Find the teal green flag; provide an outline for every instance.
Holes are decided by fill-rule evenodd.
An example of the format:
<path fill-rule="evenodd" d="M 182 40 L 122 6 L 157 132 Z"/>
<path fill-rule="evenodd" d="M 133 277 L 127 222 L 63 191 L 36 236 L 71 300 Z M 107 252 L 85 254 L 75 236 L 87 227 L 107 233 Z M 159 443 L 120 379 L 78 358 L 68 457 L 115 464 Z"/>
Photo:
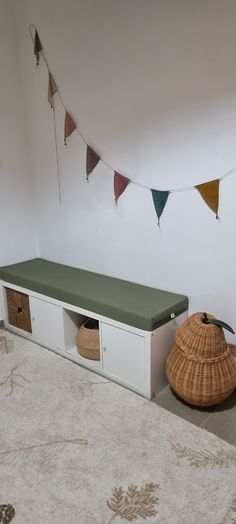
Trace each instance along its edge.
<path fill-rule="evenodd" d="M 152 189 L 152 195 L 156 213 L 158 218 L 158 227 L 160 224 L 160 218 L 164 209 L 169 195 L 169 191 L 161 191 Z"/>

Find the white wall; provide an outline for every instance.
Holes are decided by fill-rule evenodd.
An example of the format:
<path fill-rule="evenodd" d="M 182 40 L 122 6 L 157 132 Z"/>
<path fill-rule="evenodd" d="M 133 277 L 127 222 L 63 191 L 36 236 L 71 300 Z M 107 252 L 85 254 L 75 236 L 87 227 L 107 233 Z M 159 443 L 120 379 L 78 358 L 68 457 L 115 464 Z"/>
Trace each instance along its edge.
<path fill-rule="evenodd" d="M 88 141 L 117 170 L 146 185 L 162 189 L 188 186 L 219 177 L 236 165 L 236 34 L 235 30 L 236 0 L 68 0 L 25 0 L 14 3 L 28 111 L 38 236 L 41 257 L 188 295 L 191 311 L 206 310 L 236 326 L 235 201 L 236 175 L 222 182 L 220 200 L 220 224 L 195 191 L 171 194 L 162 218 L 161 232 L 159 231 L 150 193 L 135 186 L 129 186 L 116 208 L 114 207 L 112 173 L 101 164 L 87 185 L 85 178 L 85 147 L 74 133 L 66 150 L 63 144 L 63 112 L 58 101 L 56 105 L 63 204 L 60 209 L 58 202 L 52 114 L 47 102 L 47 73 L 43 62 L 36 71 L 28 23 L 36 23 L 50 65 L 65 102 Z"/>
<path fill-rule="evenodd" d="M 0 236 L 0 266 L 35 257 L 37 253 L 36 246 L 36 240 L 32 224 L 32 211 L 30 193 L 31 180 L 27 169 L 25 138 L 24 114 L 22 108 L 22 99 L 20 90 L 17 57 L 17 47 L 11 6 L 8 0 L 0 0 L 0 57 L 1 71 L 0 94 L 0 225 L 1 229 Z"/>

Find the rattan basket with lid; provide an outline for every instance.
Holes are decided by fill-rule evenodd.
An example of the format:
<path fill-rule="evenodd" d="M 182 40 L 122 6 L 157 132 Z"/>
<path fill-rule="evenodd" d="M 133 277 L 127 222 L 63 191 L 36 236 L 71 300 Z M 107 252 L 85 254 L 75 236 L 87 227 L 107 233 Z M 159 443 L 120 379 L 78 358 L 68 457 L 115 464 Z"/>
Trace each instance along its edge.
<path fill-rule="evenodd" d="M 169 353 L 166 365 L 166 370 L 168 381 L 175 392 L 188 403 L 198 406 L 210 406 L 220 403 L 232 393 L 236 386 L 236 363 L 226 342 L 222 327 L 209 323 L 204 323 L 202 313 L 195 313 L 186 320 L 176 333 L 176 344 Z M 211 315 L 208 315 L 209 321 L 215 318 Z"/>

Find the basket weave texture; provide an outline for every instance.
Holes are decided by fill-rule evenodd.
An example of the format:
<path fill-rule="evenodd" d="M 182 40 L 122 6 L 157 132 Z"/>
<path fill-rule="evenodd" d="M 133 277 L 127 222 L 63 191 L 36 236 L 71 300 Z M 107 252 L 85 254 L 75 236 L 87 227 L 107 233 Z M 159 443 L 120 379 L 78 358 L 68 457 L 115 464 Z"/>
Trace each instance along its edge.
<path fill-rule="evenodd" d="M 99 329 L 92 329 L 86 328 L 83 324 L 79 329 L 77 337 L 77 349 L 80 355 L 88 359 L 96 360 L 100 360 L 100 352 L 99 333 Z"/>
<path fill-rule="evenodd" d="M 169 383 L 175 392 L 183 399 L 190 404 L 198 406 L 209 406 L 218 404 L 227 398 L 234 390 L 236 386 L 236 363 L 225 340 L 223 329 L 213 324 L 204 324 L 202 321 L 202 313 L 195 313 L 186 320 L 176 333 L 176 344 L 169 353 L 166 364 L 166 372 Z M 214 318 L 211 314 L 207 316 L 211 319 Z"/>
<path fill-rule="evenodd" d="M 6 291 L 9 324 L 28 332 L 32 334 L 31 320 L 29 300 L 29 295 L 7 288 Z"/>

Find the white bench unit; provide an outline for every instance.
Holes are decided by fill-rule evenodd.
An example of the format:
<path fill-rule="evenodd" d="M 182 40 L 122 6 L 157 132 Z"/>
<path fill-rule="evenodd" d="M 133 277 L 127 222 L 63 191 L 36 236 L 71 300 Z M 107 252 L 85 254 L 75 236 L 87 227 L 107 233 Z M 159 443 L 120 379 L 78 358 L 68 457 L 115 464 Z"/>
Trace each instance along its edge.
<path fill-rule="evenodd" d="M 7 281 L 0 280 L 1 300 L 5 327 L 10 330 L 29 339 L 110 379 L 117 382 L 150 399 L 155 395 L 166 385 L 165 366 L 167 354 L 175 342 L 175 331 L 184 321 L 187 317 L 187 310 L 176 316 L 173 311 L 173 317 L 153 331 L 147 331 L 123 323 L 78 306 L 59 300 Z M 93 318 L 99 321 L 100 345 L 100 361 L 94 361 L 83 357 L 77 352 L 76 339 L 79 327 L 87 317 Z M 6 292 L 7 288 L 26 294 L 29 298 L 31 325 L 31 333 L 11 324 L 9 319 Z"/>

